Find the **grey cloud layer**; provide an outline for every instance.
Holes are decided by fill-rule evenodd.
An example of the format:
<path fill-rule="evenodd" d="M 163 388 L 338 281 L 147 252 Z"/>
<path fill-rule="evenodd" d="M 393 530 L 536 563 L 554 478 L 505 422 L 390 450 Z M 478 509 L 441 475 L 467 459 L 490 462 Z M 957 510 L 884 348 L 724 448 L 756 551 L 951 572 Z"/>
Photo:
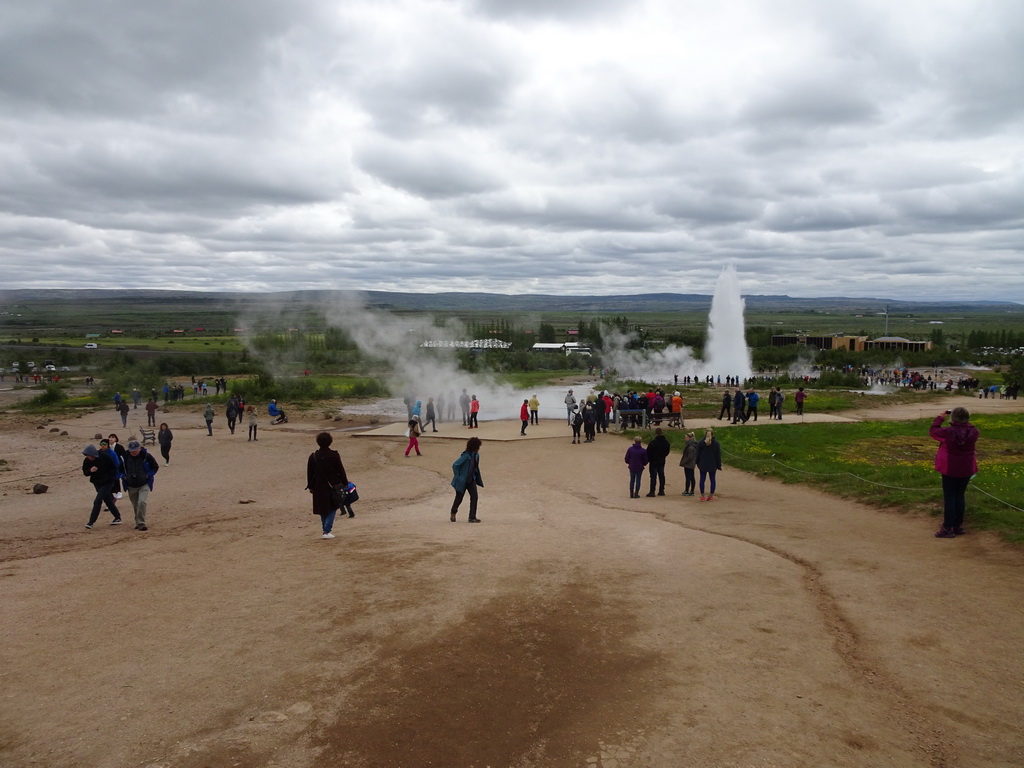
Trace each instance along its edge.
<path fill-rule="evenodd" d="M 735 262 L 744 291 L 798 295 L 878 294 L 923 298 L 955 288 L 960 297 L 1019 300 L 1024 294 L 1022 193 L 1024 189 L 1024 11 L 1015 3 L 957 1 L 823 4 L 810 0 L 697 2 L 521 2 L 400 0 L 337 4 L 325 0 L 147 4 L 116 0 L 100 3 L 13 0 L 0 10 L 0 254 L 7 287 L 103 286 L 116 268 L 130 286 L 254 290 L 320 287 L 610 293 L 668 290 L 710 293 L 722 263 Z"/>

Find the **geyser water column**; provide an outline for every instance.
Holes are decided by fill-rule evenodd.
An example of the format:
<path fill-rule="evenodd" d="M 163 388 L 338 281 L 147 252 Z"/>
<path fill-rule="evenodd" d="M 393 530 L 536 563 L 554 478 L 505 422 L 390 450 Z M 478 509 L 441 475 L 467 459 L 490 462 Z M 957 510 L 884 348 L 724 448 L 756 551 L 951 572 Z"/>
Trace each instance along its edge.
<path fill-rule="evenodd" d="M 713 297 L 709 316 L 707 345 L 704 351 L 705 368 L 717 375 L 739 376 L 741 381 L 752 375 L 751 355 L 745 340 L 744 315 L 745 304 L 740 292 L 739 281 L 734 265 L 728 264 L 723 269 L 719 277 Z"/>

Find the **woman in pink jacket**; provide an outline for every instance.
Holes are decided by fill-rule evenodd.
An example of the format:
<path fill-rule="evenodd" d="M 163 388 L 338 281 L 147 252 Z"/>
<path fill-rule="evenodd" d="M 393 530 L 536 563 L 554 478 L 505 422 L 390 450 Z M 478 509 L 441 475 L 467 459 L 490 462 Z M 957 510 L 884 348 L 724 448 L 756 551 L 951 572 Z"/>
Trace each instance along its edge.
<path fill-rule="evenodd" d="M 952 411 L 945 411 L 934 419 L 929 434 L 940 443 L 935 460 L 935 470 L 941 474 L 944 503 L 944 516 L 943 525 L 935 535 L 939 538 L 953 538 L 964 533 L 965 493 L 970 480 L 978 471 L 975 448 L 979 435 L 979 430 L 971 424 L 968 409 L 956 406 Z M 950 419 L 950 424 L 947 428 L 942 425 L 948 415 Z"/>

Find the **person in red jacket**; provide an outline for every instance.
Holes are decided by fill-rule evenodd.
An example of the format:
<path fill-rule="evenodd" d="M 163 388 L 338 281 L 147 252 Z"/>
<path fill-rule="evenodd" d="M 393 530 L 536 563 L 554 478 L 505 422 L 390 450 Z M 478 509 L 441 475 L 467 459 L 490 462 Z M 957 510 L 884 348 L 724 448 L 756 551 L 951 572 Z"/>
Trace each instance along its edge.
<path fill-rule="evenodd" d="M 521 436 L 525 436 L 527 427 L 530 420 L 529 399 L 524 399 L 521 409 L 520 416 L 522 425 L 521 426 Z"/>
<path fill-rule="evenodd" d="M 970 421 L 970 414 L 965 407 L 957 407 L 950 411 L 944 411 L 935 418 L 929 431 L 930 436 L 940 443 L 935 460 L 935 470 L 941 474 L 944 505 L 943 525 L 934 535 L 939 538 L 953 538 L 964 533 L 965 493 L 970 480 L 978 471 L 975 448 L 980 432 Z M 951 424 L 947 427 L 942 425 L 948 415 Z"/>

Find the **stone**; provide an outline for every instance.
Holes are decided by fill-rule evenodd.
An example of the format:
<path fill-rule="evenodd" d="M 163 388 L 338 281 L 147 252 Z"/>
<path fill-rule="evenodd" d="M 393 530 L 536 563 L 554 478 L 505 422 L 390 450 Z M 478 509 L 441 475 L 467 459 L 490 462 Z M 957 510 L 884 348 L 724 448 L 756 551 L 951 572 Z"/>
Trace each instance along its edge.
<path fill-rule="evenodd" d="M 34 494 L 45 494 L 48 490 L 48 486 L 42 483 L 38 483 L 33 485 L 33 490 L 32 488 Z"/>

